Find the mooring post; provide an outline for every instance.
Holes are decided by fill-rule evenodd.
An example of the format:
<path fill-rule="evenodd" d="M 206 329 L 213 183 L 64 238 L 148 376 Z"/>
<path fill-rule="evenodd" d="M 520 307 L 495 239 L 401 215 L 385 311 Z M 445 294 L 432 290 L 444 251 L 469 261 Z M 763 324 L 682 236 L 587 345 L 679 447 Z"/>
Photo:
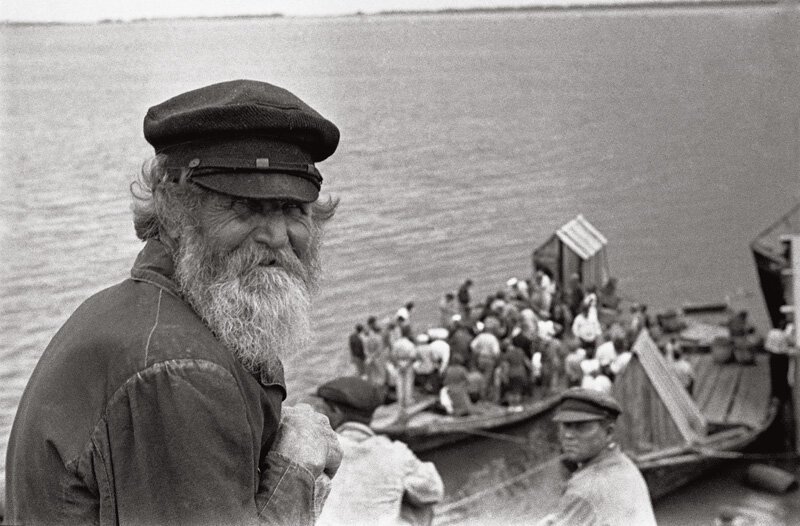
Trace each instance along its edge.
<path fill-rule="evenodd" d="M 794 325 L 794 343 L 795 349 L 800 349 L 800 327 L 798 327 L 798 314 L 800 314 L 800 234 L 793 234 L 790 238 L 790 253 L 792 277 L 791 276 L 792 290 L 792 305 L 791 320 Z M 795 435 L 795 449 L 800 454 L 800 355 L 794 355 L 794 373 L 792 391 L 794 413 Z"/>

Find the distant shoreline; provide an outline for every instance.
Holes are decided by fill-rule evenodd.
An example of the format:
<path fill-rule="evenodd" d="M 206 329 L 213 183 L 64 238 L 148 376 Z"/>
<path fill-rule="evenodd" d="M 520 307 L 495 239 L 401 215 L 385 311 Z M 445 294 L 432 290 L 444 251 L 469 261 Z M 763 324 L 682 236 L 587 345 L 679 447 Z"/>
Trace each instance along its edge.
<path fill-rule="evenodd" d="M 358 12 L 335 15 L 295 16 L 279 13 L 239 15 L 170 17 L 137 18 L 128 20 L 118 19 L 104 19 L 96 21 L 67 22 L 61 21 L 0 21 L 0 26 L 15 27 L 132 24 L 169 21 L 197 21 L 242 20 L 295 18 L 336 18 L 357 17 L 427 15 L 494 14 L 532 12 L 552 12 L 610 10 L 727 7 L 750 7 L 778 5 L 785 0 L 643 0 L 619 1 L 599 0 L 595 1 L 567 0 L 556 2 L 522 6 L 494 7 L 452 8 L 429 10 L 390 10 L 371 13 Z"/>

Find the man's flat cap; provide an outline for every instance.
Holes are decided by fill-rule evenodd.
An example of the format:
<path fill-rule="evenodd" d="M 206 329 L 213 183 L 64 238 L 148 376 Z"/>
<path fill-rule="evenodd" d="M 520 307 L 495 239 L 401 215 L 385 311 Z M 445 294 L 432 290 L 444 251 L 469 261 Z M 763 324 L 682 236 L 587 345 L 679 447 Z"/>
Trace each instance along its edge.
<path fill-rule="evenodd" d="M 622 410 L 616 400 L 608 394 L 596 390 L 576 387 L 569 389 L 563 393 L 555 414 L 553 420 L 557 422 L 577 422 L 609 418 L 616 419 Z"/>
<path fill-rule="evenodd" d="M 321 186 L 322 178 L 314 163 L 324 160 L 334 153 L 339 141 L 339 130 L 335 125 L 287 90 L 264 82 L 249 80 L 233 80 L 204 87 L 181 94 L 149 109 L 144 120 L 144 136 L 158 154 L 165 154 L 167 170 L 191 169 L 190 179 L 197 184 L 218 192 L 242 197 L 259 198 L 294 199 L 309 202 L 316 200 Z"/>
<path fill-rule="evenodd" d="M 328 402 L 335 403 L 343 408 L 367 419 L 371 418 L 374 411 L 383 403 L 384 397 L 381 390 L 369 382 L 358 377 L 340 377 L 325 383 L 318 388 L 317 395 Z"/>

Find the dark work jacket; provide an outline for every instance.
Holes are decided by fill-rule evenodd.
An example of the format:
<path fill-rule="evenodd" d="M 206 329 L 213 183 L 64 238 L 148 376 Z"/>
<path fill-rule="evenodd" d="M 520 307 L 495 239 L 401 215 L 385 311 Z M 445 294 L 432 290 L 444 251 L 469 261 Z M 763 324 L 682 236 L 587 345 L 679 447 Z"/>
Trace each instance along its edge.
<path fill-rule="evenodd" d="M 21 399 L 8 444 L 7 459 L 6 523 L 13 524 L 252 524 L 264 520 L 275 523 L 310 522 L 309 517 L 296 515 L 311 510 L 314 480 L 309 471 L 270 450 L 276 437 L 285 391 L 282 369 L 272 378 L 255 378 L 214 336 L 176 290 L 171 255 L 160 241 L 150 240 L 139 255 L 128 279 L 95 295 L 83 303 L 56 334 L 39 361 Z"/>

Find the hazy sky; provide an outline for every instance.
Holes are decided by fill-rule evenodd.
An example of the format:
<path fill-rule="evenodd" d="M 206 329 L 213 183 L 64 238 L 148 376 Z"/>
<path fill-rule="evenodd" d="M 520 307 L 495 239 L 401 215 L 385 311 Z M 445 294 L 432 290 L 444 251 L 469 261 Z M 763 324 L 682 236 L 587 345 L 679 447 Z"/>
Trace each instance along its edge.
<path fill-rule="evenodd" d="M 263 14 L 280 13 L 291 16 L 310 16 L 344 14 L 360 11 L 367 13 L 389 10 L 411 10 L 476 7 L 516 6 L 537 3 L 536 0 L 263 0 L 49 0 L 0 0 L 0 20 L 23 21 L 94 21 L 104 19 L 119 19 L 126 20 L 138 18 L 192 16 L 210 16 L 240 14 Z"/>

